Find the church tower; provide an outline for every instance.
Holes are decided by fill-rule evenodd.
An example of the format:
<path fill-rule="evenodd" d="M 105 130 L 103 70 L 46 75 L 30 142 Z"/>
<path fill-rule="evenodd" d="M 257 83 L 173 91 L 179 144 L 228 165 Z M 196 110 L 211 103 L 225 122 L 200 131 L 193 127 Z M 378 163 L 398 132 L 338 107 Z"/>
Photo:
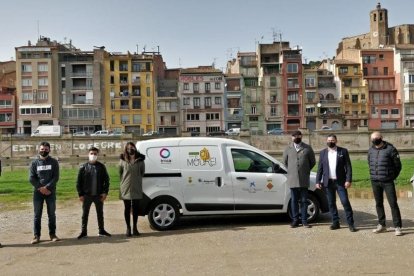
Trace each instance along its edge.
<path fill-rule="evenodd" d="M 370 26 L 371 44 L 371 48 L 378 48 L 382 45 L 384 46 L 388 44 L 389 44 L 388 37 L 388 14 L 387 9 L 380 8 L 382 4 L 378 3 L 375 10 L 370 11 Z"/>

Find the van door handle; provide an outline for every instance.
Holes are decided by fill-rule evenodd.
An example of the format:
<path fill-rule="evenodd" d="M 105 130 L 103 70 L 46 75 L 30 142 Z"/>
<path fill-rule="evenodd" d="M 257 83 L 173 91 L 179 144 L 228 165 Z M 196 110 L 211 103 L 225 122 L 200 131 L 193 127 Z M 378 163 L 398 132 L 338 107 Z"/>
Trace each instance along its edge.
<path fill-rule="evenodd" d="M 236 179 L 240 180 L 244 180 L 248 178 L 244 177 L 236 177 Z"/>
<path fill-rule="evenodd" d="M 215 182 L 218 187 L 222 187 L 223 185 L 221 177 L 216 177 Z"/>

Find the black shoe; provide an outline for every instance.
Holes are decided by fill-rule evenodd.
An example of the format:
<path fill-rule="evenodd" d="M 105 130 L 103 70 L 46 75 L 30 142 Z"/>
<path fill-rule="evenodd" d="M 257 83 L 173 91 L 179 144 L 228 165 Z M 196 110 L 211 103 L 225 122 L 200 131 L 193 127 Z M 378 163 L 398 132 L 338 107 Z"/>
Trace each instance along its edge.
<path fill-rule="evenodd" d="M 127 228 L 126 233 L 126 237 L 131 237 L 132 236 L 131 231 L 131 229 L 129 228 Z"/>
<path fill-rule="evenodd" d="M 291 228 L 295 228 L 299 226 L 299 223 L 297 221 L 293 221 L 290 225 Z"/>
<path fill-rule="evenodd" d="M 104 230 L 100 230 L 99 232 L 99 236 L 102 237 L 111 237 L 111 234 L 107 232 Z"/>
<path fill-rule="evenodd" d="M 352 225 L 350 225 L 349 228 L 350 232 L 357 232 L 358 230 Z"/>
<path fill-rule="evenodd" d="M 312 226 L 307 223 L 303 223 L 303 227 L 306 228 L 312 228 Z"/>
<path fill-rule="evenodd" d="M 87 236 L 87 232 L 82 231 L 77 238 L 78 239 L 86 238 Z"/>
<path fill-rule="evenodd" d="M 139 231 L 135 228 L 134 230 L 133 228 L 133 236 L 139 236 L 140 235 Z"/>
<path fill-rule="evenodd" d="M 335 223 L 330 226 L 330 230 L 335 230 L 340 229 L 340 224 L 339 223 Z"/>

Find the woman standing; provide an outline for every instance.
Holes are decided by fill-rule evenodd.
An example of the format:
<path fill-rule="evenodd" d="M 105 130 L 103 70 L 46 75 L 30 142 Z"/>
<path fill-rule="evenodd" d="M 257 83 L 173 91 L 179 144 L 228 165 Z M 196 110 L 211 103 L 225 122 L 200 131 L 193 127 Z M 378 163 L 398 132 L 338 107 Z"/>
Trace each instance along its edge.
<path fill-rule="evenodd" d="M 124 203 L 124 215 L 127 228 L 126 233 L 126 237 L 131 237 L 131 228 L 130 221 L 131 207 L 132 209 L 133 224 L 132 229 L 132 235 L 136 236 L 140 235 L 137 228 L 138 216 L 138 208 L 139 200 L 143 198 L 142 183 L 142 178 L 145 172 L 145 163 L 144 165 L 145 156 L 138 152 L 133 142 L 129 142 L 125 145 L 124 152 L 120 156 L 119 170 L 120 176 L 120 197 Z"/>

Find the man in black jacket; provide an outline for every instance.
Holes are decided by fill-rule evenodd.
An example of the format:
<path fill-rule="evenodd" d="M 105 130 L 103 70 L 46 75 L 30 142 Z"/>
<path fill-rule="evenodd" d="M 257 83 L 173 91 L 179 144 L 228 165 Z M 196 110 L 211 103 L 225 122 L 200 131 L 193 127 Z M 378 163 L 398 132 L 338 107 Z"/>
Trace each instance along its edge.
<path fill-rule="evenodd" d="M 402 224 L 400 210 L 398 205 L 394 180 L 397 178 L 402 168 L 399 154 L 396 148 L 391 144 L 383 140 L 383 138 L 380 132 L 376 131 L 371 134 L 372 147 L 368 150 L 368 161 L 372 186 L 374 196 L 376 204 L 376 209 L 378 217 L 378 223 L 377 228 L 372 231 L 375 233 L 379 233 L 386 232 L 386 219 L 383 202 L 384 200 L 383 195 L 385 191 L 391 209 L 392 217 L 396 236 L 401 236 L 402 234 L 401 230 Z"/>
<path fill-rule="evenodd" d="M 81 165 L 78 174 L 77 183 L 76 187 L 78 192 L 79 198 L 82 203 L 82 210 L 83 208 L 81 232 L 77 239 L 87 237 L 87 228 L 89 212 L 92 203 L 96 204 L 95 205 L 97 216 L 99 231 L 99 236 L 111 236 L 104 228 L 104 223 L 103 206 L 109 190 L 109 177 L 105 165 L 97 161 L 99 149 L 92 147 L 88 150 L 89 154 L 89 162 L 85 163 Z"/>
<path fill-rule="evenodd" d="M 357 231 L 354 225 L 353 211 L 349 199 L 347 190 L 352 186 L 352 167 L 348 151 L 348 149 L 337 146 L 337 137 L 333 134 L 329 134 L 327 138 L 327 148 L 322 150 L 320 154 L 318 169 L 316 179 L 316 188 L 320 189 L 323 187 L 328 199 L 329 208 L 332 218 L 332 224 L 330 227 L 331 230 L 335 230 L 340 228 L 339 216 L 336 201 L 336 193 L 338 193 L 341 202 L 344 208 L 349 229 L 352 233 Z"/>

